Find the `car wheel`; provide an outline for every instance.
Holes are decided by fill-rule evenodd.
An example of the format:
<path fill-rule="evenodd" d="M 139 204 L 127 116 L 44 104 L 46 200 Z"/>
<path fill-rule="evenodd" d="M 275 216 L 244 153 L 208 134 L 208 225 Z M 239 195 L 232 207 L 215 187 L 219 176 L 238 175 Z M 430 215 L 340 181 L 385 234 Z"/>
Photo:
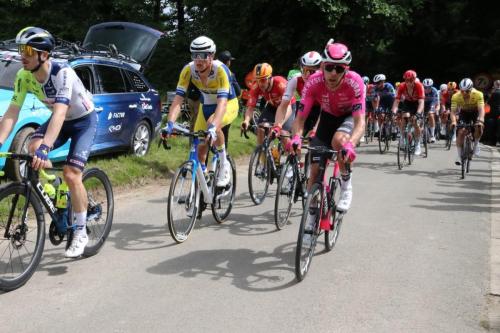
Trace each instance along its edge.
<path fill-rule="evenodd" d="M 15 136 L 10 147 L 10 152 L 24 154 L 28 154 L 28 146 L 30 139 L 32 135 L 35 131 L 35 129 L 31 127 L 27 127 L 20 130 Z M 20 181 L 25 173 L 26 171 L 26 161 L 22 161 L 11 159 L 6 160 L 5 172 L 7 177 L 14 181 Z"/>
<path fill-rule="evenodd" d="M 130 149 L 133 154 L 137 156 L 144 156 L 148 151 L 150 146 L 151 140 L 151 130 L 149 125 L 145 120 L 139 122 L 136 127 L 133 133 L 131 140 L 131 145 Z"/>

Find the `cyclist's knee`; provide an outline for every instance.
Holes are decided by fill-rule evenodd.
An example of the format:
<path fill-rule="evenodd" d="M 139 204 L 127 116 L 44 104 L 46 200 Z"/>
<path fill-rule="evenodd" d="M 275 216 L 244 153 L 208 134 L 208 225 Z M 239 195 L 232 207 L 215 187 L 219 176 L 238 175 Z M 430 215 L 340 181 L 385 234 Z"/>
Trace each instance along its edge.
<path fill-rule="evenodd" d="M 82 171 L 77 168 L 72 166 L 66 165 L 63 170 L 63 176 L 66 183 L 71 186 L 72 185 L 77 184 L 82 182 Z"/>
<path fill-rule="evenodd" d="M 343 145 L 349 141 L 350 137 L 350 135 L 344 132 L 341 132 L 337 131 L 333 137 L 332 139 L 331 146 L 336 150 L 340 150 L 343 146 Z"/>

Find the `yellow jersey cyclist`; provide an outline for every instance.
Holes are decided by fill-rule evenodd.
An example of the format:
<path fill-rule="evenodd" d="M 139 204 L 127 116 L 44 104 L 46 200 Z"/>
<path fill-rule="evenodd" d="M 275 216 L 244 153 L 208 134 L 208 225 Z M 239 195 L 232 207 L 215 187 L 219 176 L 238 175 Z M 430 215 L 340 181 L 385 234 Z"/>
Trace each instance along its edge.
<path fill-rule="evenodd" d="M 456 127 L 457 121 L 457 115 L 460 120 L 467 122 L 473 121 L 475 126 L 474 135 L 474 156 L 479 156 L 480 149 L 479 146 L 479 141 L 483 133 L 485 112 L 484 107 L 484 102 L 483 93 L 473 88 L 473 81 L 469 78 L 464 78 L 459 84 L 460 91 L 454 94 L 451 99 L 451 124 Z M 465 135 L 465 129 L 459 129 L 457 132 L 457 141 L 456 139 L 458 157 L 455 164 L 460 166 L 462 149 Z"/>
<path fill-rule="evenodd" d="M 209 132 L 206 143 L 198 145 L 198 157 L 201 162 L 202 170 L 206 169 L 205 161 L 208 150 L 208 144 L 215 144 L 220 158 L 222 167 L 216 185 L 221 187 L 229 184 L 231 167 L 227 159 L 223 128 L 231 124 L 237 116 L 239 107 L 237 98 L 230 82 L 231 75 L 228 67 L 218 60 L 214 60 L 216 46 L 212 39 L 205 36 L 199 36 L 190 43 L 190 49 L 192 61 L 182 68 L 176 90 L 176 95 L 169 110 L 168 121 L 164 130 L 168 136 L 172 133 L 174 123 L 178 116 L 190 82 L 194 84 L 201 92 L 201 101 L 194 127 L 194 131 L 205 130 Z"/>
<path fill-rule="evenodd" d="M 76 228 L 72 242 L 65 253 L 66 257 L 76 257 L 81 256 L 88 241 L 86 229 L 87 208 L 88 202 L 86 190 L 82 182 L 82 172 L 86 164 L 95 135 L 97 127 L 97 115 L 95 111 L 91 93 L 87 91 L 73 69 L 65 63 L 50 60 L 50 54 L 56 44 L 52 35 L 44 29 L 33 27 L 27 27 L 19 32 L 16 38 L 22 61 L 23 68 L 18 71 L 14 85 L 14 94 L 6 113 L 0 123 L 0 146 L 8 136 L 18 119 L 20 110 L 28 93 L 32 93 L 46 105 L 52 112 L 50 119 L 36 130 L 29 143 L 30 154 L 34 154 L 32 167 L 36 170 L 52 166 L 47 156 L 50 150 L 60 147 L 71 138 L 70 148 L 63 170 L 63 176 L 69 187 L 71 194 L 71 202 L 75 217 Z"/>

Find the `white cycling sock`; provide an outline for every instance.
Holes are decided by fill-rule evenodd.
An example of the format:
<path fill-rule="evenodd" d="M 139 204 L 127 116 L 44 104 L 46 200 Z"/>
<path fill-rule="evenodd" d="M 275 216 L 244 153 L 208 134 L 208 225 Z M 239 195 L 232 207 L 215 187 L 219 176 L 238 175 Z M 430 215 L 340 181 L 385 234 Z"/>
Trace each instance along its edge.
<path fill-rule="evenodd" d="M 351 173 L 347 173 L 349 174 L 342 174 L 341 177 L 341 186 L 342 190 L 352 189 L 352 177 Z"/>
<path fill-rule="evenodd" d="M 457 147 L 458 158 L 461 159 L 462 157 L 462 149 L 461 147 Z"/>
<path fill-rule="evenodd" d="M 479 143 L 479 139 L 475 139 L 474 142 L 474 148 L 476 148 L 477 147 Z"/>
<path fill-rule="evenodd" d="M 217 147 L 217 149 L 221 163 L 224 163 L 224 165 L 227 161 L 227 157 L 225 148 L 225 144 L 221 145 L 222 146 Z"/>
<path fill-rule="evenodd" d="M 75 232 L 83 233 L 86 234 L 86 225 L 87 211 L 85 211 L 78 213 L 74 213 L 76 229 Z"/>
<path fill-rule="evenodd" d="M 434 137 L 435 135 L 435 127 L 430 127 L 430 133 L 431 137 Z"/>

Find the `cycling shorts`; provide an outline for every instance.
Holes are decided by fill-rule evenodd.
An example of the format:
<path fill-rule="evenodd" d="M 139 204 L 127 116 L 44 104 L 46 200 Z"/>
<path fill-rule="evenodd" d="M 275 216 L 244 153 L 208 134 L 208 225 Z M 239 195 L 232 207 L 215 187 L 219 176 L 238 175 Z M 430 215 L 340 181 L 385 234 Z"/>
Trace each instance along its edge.
<path fill-rule="evenodd" d="M 431 113 L 435 113 L 436 111 L 437 104 L 430 102 L 424 102 L 424 113 L 426 114 L 430 112 L 431 111 L 431 107 L 434 106 L 434 108 L 433 108 Z"/>
<path fill-rule="evenodd" d="M 406 100 L 401 103 L 402 104 L 399 109 L 399 112 L 408 113 L 410 113 L 411 116 L 416 115 L 418 108 L 418 101 L 406 101 Z"/>
<path fill-rule="evenodd" d="M 86 165 L 96 133 L 98 118 L 98 114 L 93 110 L 92 112 L 80 118 L 64 121 L 60 132 L 56 140 L 52 149 L 56 149 L 65 144 L 70 138 L 71 141 L 68 155 L 65 164 L 76 168 L 82 171 Z M 32 139 L 43 139 L 50 122 L 51 118 L 39 127 L 32 135 Z"/>
<path fill-rule="evenodd" d="M 207 121 L 210 116 L 215 112 L 217 106 L 216 104 L 206 105 L 200 104 L 199 109 L 194 127 L 194 131 L 207 131 Z M 232 123 L 236 118 L 238 114 L 239 106 L 237 97 L 227 101 L 226 111 L 222 119 L 220 127 L 224 127 Z"/>
<path fill-rule="evenodd" d="M 321 112 L 321 108 L 320 105 L 314 105 L 311 109 L 311 110 L 304 124 L 304 129 L 303 133 L 306 134 L 313 129 L 318 119 Z"/>
<path fill-rule="evenodd" d="M 472 111 L 468 112 L 460 112 L 459 117 L 458 115 L 459 121 L 459 122 L 462 121 L 466 123 L 474 122 L 475 123 L 477 121 L 479 113 L 477 112 L 479 111 Z"/>
<path fill-rule="evenodd" d="M 336 132 L 343 132 L 351 135 L 354 127 L 354 121 L 352 115 L 341 117 L 337 117 L 323 111 L 320 116 L 321 117 L 316 134 L 316 138 L 317 136 L 320 141 L 327 143 L 331 146 L 332 139 Z"/>
<path fill-rule="evenodd" d="M 260 116 L 258 120 L 258 124 L 267 123 L 274 124 L 275 120 L 275 117 L 277 108 L 268 103 L 265 107 L 264 110 Z M 290 116 L 287 120 L 282 126 L 282 130 L 290 132 L 292 131 L 292 125 L 295 118 L 295 104 L 292 105 L 292 112 Z"/>

